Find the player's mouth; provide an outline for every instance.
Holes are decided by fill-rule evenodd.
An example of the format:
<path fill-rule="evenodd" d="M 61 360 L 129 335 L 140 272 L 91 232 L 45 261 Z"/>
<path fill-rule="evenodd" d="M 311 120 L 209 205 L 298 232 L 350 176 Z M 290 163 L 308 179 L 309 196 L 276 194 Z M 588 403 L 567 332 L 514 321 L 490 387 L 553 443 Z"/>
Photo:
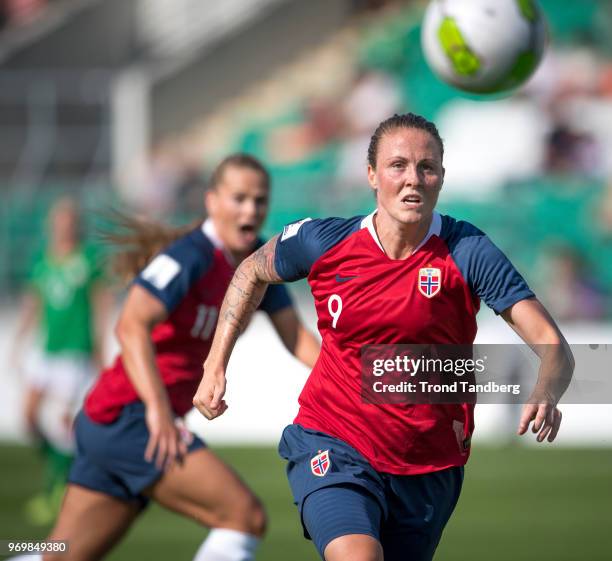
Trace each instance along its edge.
<path fill-rule="evenodd" d="M 257 232 L 256 228 L 254 224 L 247 223 L 239 225 L 239 231 L 244 241 L 250 243 L 254 242 L 257 236 Z"/>
<path fill-rule="evenodd" d="M 418 208 L 422 206 L 423 202 L 422 198 L 418 195 L 408 195 L 402 198 L 402 202 L 403 206 L 412 209 Z"/>

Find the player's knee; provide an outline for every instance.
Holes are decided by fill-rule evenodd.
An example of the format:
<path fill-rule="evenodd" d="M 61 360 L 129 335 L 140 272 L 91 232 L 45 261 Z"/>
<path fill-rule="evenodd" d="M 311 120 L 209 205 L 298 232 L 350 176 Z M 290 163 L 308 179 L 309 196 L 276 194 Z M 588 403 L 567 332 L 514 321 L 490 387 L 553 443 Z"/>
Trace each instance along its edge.
<path fill-rule="evenodd" d="M 219 526 L 230 526 L 244 532 L 261 538 L 265 534 L 267 526 L 267 516 L 264 508 L 260 501 L 254 496 L 247 496 L 242 500 L 234 502 L 231 509 L 224 513 L 220 513 L 219 520 Z"/>
<path fill-rule="evenodd" d="M 262 537 L 266 533 L 267 527 L 267 515 L 265 510 L 262 504 L 256 499 L 255 503 L 251 509 L 249 525 L 250 525 L 250 533 L 258 537 Z"/>
<path fill-rule="evenodd" d="M 261 502 L 256 497 L 249 497 L 249 499 L 244 502 L 240 509 L 239 518 L 244 531 L 254 536 L 261 537 L 265 534 L 267 526 L 267 516 L 264 508 Z"/>

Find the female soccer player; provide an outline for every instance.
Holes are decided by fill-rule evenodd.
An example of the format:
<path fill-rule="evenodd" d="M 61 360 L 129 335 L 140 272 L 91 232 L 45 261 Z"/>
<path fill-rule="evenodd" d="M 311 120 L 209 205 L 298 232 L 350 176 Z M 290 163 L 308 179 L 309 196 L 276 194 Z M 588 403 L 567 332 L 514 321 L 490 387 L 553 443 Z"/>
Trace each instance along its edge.
<path fill-rule="evenodd" d="M 178 238 L 152 259 L 134 279 L 115 329 L 122 351 L 112 366 L 104 371 L 87 398 L 75 424 L 77 450 L 61 512 L 49 539 L 69 541 L 69 551 L 60 559 L 99 560 L 123 535 L 150 499 L 213 529 L 195 557 L 196 561 L 249 561 L 265 528 L 265 514 L 258 500 L 237 475 L 196 437 L 175 421 L 189 410 L 201 375 L 201 355 L 208 353 L 221 302 L 237 265 L 261 243 L 257 236 L 268 209 L 269 177 L 264 167 L 252 157 L 238 154 L 226 158 L 217 168 L 204 201 L 209 217 L 201 226 Z M 302 326 L 284 287 L 271 287 L 260 306 L 269 316 L 286 347 L 306 365 L 313 366 L 320 347 L 315 337 Z M 119 257 L 124 270 L 148 259 L 156 246 L 174 236 L 160 229 L 137 224 L 133 233 L 122 238 L 131 243 Z"/>
<path fill-rule="evenodd" d="M 468 404 L 445 405 L 367 404 L 360 399 L 360 352 L 363 345 L 405 343 L 472 344 L 476 334 L 476 315 L 481 299 L 496 310 L 529 345 L 546 345 L 536 386 L 522 413 L 518 434 L 525 433 L 531 421 L 538 441 L 555 439 L 562 416 L 556 406 L 570 379 L 574 360 L 559 329 L 506 257 L 474 226 L 437 213 L 435 208 L 444 177 L 442 141 L 434 124 L 415 114 L 396 115 L 381 123 L 372 137 L 368 153 L 368 180 L 376 195 L 376 209 L 371 215 L 344 219 L 303 220 L 290 225 L 241 264 L 226 294 L 213 344 L 204 365 L 203 379 L 193 400 L 198 409 L 210 420 L 225 411 L 225 371 L 234 343 L 269 284 L 308 277 L 318 314 L 318 325 L 323 339 L 320 356 L 301 394 L 299 416 L 284 431 L 278 451 L 288 460 L 288 476 L 306 535 L 313 540 L 322 558 L 329 560 L 430 560 L 458 498 L 473 428 L 473 406 Z"/>
<path fill-rule="evenodd" d="M 65 196 L 55 202 L 48 215 L 48 242 L 44 252 L 35 263 L 23 301 L 14 340 L 12 361 L 17 370 L 25 373 L 26 383 L 24 413 L 27 429 L 39 443 L 46 459 L 46 491 L 30 499 L 26 505 L 26 513 L 31 523 L 48 524 L 53 521 L 59 509 L 74 448 L 74 441 L 71 429 L 73 419 L 87 390 L 94 378 L 96 368 L 101 366 L 102 342 L 107 323 L 106 309 L 109 299 L 95 252 L 81 241 L 79 210 L 74 200 Z M 42 350 L 38 353 L 28 352 L 34 360 L 23 360 L 28 335 L 38 329 Z M 52 405 L 45 421 L 41 422 L 41 410 L 47 401 Z"/>

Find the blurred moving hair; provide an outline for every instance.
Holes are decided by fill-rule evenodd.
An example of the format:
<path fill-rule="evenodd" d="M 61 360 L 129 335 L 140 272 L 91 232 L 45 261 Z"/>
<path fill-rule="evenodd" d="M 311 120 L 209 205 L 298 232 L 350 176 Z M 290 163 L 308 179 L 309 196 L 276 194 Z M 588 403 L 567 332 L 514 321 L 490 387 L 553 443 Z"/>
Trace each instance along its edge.
<path fill-rule="evenodd" d="M 147 219 L 127 214 L 117 210 L 112 210 L 108 216 L 108 224 L 100 233 L 102 242 L 112 245 L 111 269 L 123 282 L 128 282 L 135 276 L 150 262 L 153 257 L 173 242 L 201 225 L 201 219 L 197 219 L 185 226 L 173 227 Z M 261 173 L 263 183 L 267 189 L 270 185 L 270 177 L 268 172 L 261 162 L 254 157 L 243 153 L 237 153 L 228 156 L 220 162 L 213 172 L 207 186 L 207 190 L 216 190 L 223 182 L 225 171 L 230 167 L 245 168 Z"/>
<path fill-rule="evenodd" d="M 148 219 L 130 215 L 117 210 L 112 210 L 105 217 L 107 224 L 99 233 L 102 241 L 111 246 L 111 270 L 123 282 L 127 283 L 141 271 L 151 260 L 158 253 L 165 247 L 195 228 L 200 221 L 195 221 L 188 225 L 177 227 L 168 226 Z"/>

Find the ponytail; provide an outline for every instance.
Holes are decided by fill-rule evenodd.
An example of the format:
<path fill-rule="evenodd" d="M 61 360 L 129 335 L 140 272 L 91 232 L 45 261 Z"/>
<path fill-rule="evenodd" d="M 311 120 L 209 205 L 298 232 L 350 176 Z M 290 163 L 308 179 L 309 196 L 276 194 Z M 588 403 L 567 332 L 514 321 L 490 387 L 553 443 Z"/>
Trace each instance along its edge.
<path fill-rule="evenodd" d="M 140 272 L 151 261 L 153 257 L 173 242 L 197 227 L 202 222 L 199 220 L 186 226 L 176 227 L 167 226 L 150 220 L 130 216 L 118 211 L 112 211 L 110 218 L 110 224 L 100 234 L 102 241 L 115 247 L 111 260 L 111 269 L 123 281 L 128 282 Z"/>

